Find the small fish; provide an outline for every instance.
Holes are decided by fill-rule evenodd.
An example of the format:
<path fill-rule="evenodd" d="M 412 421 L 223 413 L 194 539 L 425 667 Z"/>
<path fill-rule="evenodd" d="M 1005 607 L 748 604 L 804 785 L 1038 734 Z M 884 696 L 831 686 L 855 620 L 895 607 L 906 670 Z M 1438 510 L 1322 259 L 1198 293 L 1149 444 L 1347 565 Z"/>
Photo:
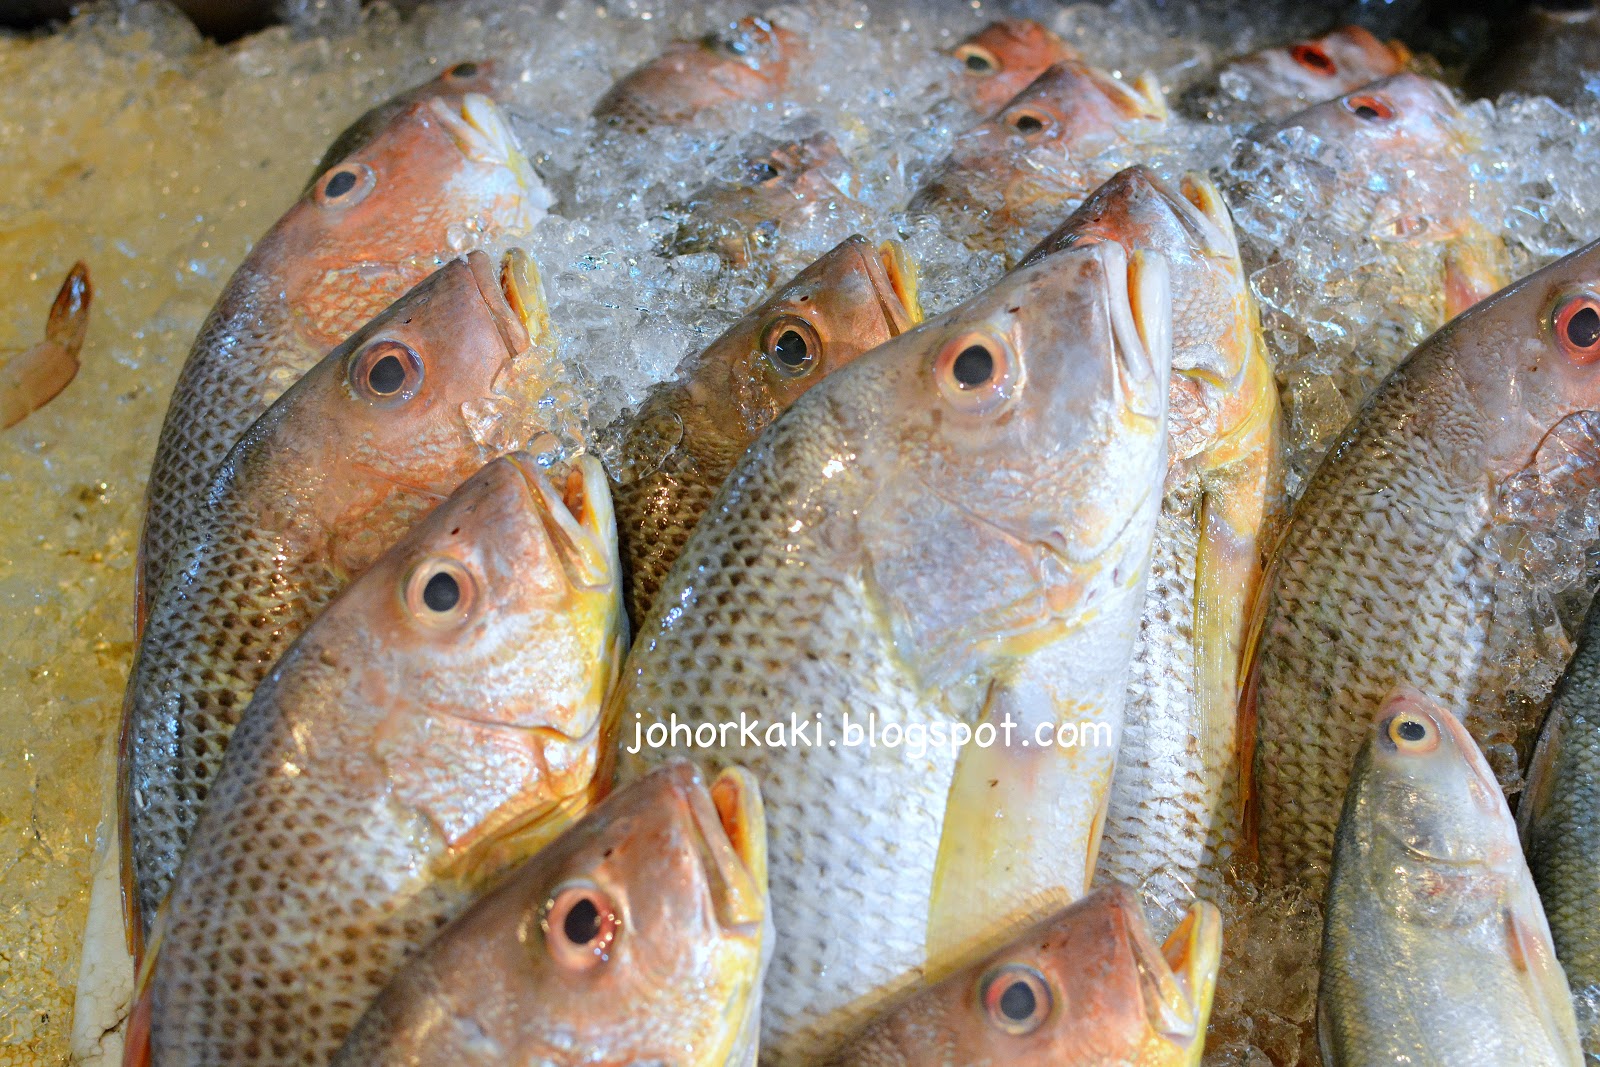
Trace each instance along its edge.
<path fill-rule="evenodd" d="M 1165 1067 L 1198 1067 L 1221 955 L 1221 916 L 1211 903 L 1195 902 L 1168 940 L 1158 947 L 1134 893 L 1114 883 L 1101 888 L 1022 934 L 1013 944 L 920 993 L 864 1031 L 828 1067 Z"/>
<path fill-rule="evenodd" d="M 595 106 L 594 115 L 604 126 L 642 134 L 655 127 L 688 124 L 703 113 L 737 102 L 759 103 L 773 100 L 786 89 L 793 70 L 806 51 L 802 38 L 765 18 L 749 16 L 696 40 L 675 40 L 658 56 L 619 79 Z"/>
<path fill-rule="evenodd" d="M 776 957 L 768 977 L 762 1057 L 772 1064 L 811 1062 L 928 972 L 952 968 L 965 945 L 999 942 L 1081 894 L 1092 866 L 1097 811 L 1082 799 L 1107 788 L 1163 469 L 1170 323 L 1165 262 L 1106 243 L 1063 252 L 1016 271 L 982 294 L 861 356 L 798 398 L 745 453 L 693 531 L 638 635 L 606 714 L 628 777 L 671 757 L 669 728 L 697 730 L 696 757 L 747 766 L 761 780 L 771 828 Z M 987 726 L 990 749 L 948 743 L 957 726 L 983 731 L 998 703 L 1014 720 L 1003 746 L 998 722 Z"/>
<path fill-rule="evenodd" d="M 856 357 L 912 327 L 921 317 L 915 290 L 915 273 L 898 241 L 875 249 L 857 234 L 836 247 L 775 292 L 700 353 L 681 363 L 673 379 L 654 386 L 637 411 L 608 430 L 618 442 L 621 456 L 615 494 L 623 552 L 628 564 L 628 610 L 636 626 L 644 621 L 667 574 L 706 507 L 752 441 L 801 394 Z"/>
<path fill-rule="evenodd" d="M 669 245 L 674 254 L 714 251 L 732 268 L 742 270 L 759 260 L 773 258 L 788 237 L 820 221 L 832 226 L 860 227 L 868 223 L 868 209 L 852 196 L 856 175 L 831 135 L 818 133 L 746 160 L 739 181 L 710 183 L 691 194 L 685 206 L 687 215 Z"/>
<path fill-rule="evenodd" d="M 12 427 L 59 395 L 73 380 L 79 368 L 78 357 L 87 333 L 92 292 L 87 266 L 81 260 L 70 270 L 53 303 L 47 319 L 43 341 L 11 357 L 0 369 L 0 430 Z"/>
<path fill-rule="evenodd" d="M 1158 252 L 1169 264 L 1174 311 L 1168 429 L 1169 466 L 1128 696 L 1127 713 L 1099 857 L 1098 876 L 1137 887 L 1164 923 L 1173 921 L 1196 893 L 1215 895 L 1241 826 L 1237 792 L 1238 698 L 1247 628 L 1263 570 L 1264 524 L 1284 507 L 1277 389 L 1229 213 L 1220 193 L 1205 176 L 1190 174 L 1176 190 L 1140 165 L 1109 180 L 1023 262 L 1095 241 L 1116 241 L 1129 252 Z"/>
<path fill-rule="evenodd" d="M 1411 684 L 1439 703 L 1472 710 L 1466 723 L 1483 746 L 1526 746 L 1534 731 L 1526 710 L 1508 700 L 1497 665 L 1496 603 L 1514 597 L 1519 571 L 1502 572 L 1492 535 L 1521 473 L 1535 470 L 1593 480 L 1593 457 L 1576 457 L 1569 475 L 1557 473 L 1566 428 L 1583 424 L 1600 403 L 1600 244 L 1590 244 L 1466 311 L 1414 350 L 1374 393 L 1316 470 L 1294 509 L 1269 577 L 1243 728 L 1259 737 L 1245 787 L 1261 867 L 1273 880 L 1321 888 L 1353 759 L 1383 698 L 1399 683 Z"/>
<path fill-rule="evenodd" d="M 506 870 L 554 839 L 593 799 L 600 707 L 626 648 L 613 518 L 599 461 L 580 457 L 559 491 L 524 453 L 490 462 L 333 600 L 272 669 L 241 718 L 151 938 L 148 982 L 151 1062 L 166 1065 L 228 1064 L 252 1067 L 328 1062 L 366 1005 L 405 959 Z"/>
<path fill-rule="evenodd" d="M 1474 741 L 1454 715 L 1414 690 L 1402 685 L 1382 703 L 1356 758 L 1341 818 L 1327 898 L 1318 1007 L 1322 1062 L 1329 1067 L 1367 1067 L 1378 1064 L 1470 1064 L 1491 1067 L 1578 1067 L 1583 1063 L 1569 991 L 1510 813 L 1494 775 Z"/>
<path fill-rule="evenodd" d="M 950 152 L 908 204 L 908 213 L 936 215 L 948 231 L 976 249 L 1007 252 L 1013 257 L 1032 246 L 1098 185 L 1133 162 L 1135 149 L 1164 130 L 1168 111 L 1158 83 L 1148 74 L 1129 85 L 1096 68 L 1071 59 L 1052 65 L 988 120 L 958 136 Z"/>
<path fill-rule="evenodd" d="M 991 22 L 956 45 L 950 53 L 962 66 L 955 93 L 978 113 L 988 116 L 1007 103 L 1053 64 L 1082 57 L 1050 29 L 1031 19 L 1007 18 Z"/>
<path fill-rule="evenodd" d="M 1590 98 L 1594 74 L 1600 70 L 1600 11 L 1591 4 L 1560 1 L 1519 10 L 1519 20 L 1505 37 L 1468 73 L 1466 85 L 1472 95 L 1494 97 L 1504 93 L 1546 96 L 1567 107 Z"/>
<path fill-rule="evenodd" d="M 677 1067 L 754 1067 L 763 974 L 770 948 L 770 921 L 766 895 L 767 839 L 760 794 L 754 777 L 737 769 L 724 770 L 707 785 L 692 765 L 678 762 L 620 790 L 438 934 L 392 981 L 360 1020 L 332 1064 L 336 1067 L 499 1067 L 510 1064 L 671 1064 Z"/>
<path fill-rule="evenodd" d="M 1400 73 L 1411 60 L 1411 51 L 1398 41 L 1384 42 L 1359 25 L 1340 27 L 1322 36 L 1264 49 L 1225 64 L 1219 69 L 1216 86 L 1207 86 L 1192 97 L 1202 105 L 1191 109 L 1213 118 L 1271 120 L 1353 91 L 1378 80 Z"/>
<path fill-rule="evenodd" d="M 459 78 L 449 73 L 410 94 L 398 110 L 381 105 L 339 139 L 352 150 L 319 175 L 292 208 L 262 237 L 231 277 L 194 343 L 169 403 L 148 485 L 136 604 L 141 624 L 189 532 L 190 520 L 222 460 L 248 427 L 294 382 L 329 351 L 462 250 L 463 232 L 482 240 L 528 233 L 551 201 L 491 98 L 455 87 Z"/>
<path fill-rule="evenodd" d="M 327 601 L 488 460 L 529 441 L 545 428 L 531 401 L 553 377 L 552 344 L 536 273 L 519 250 L 508 255 L 498 271 L 482 252 L 448 263 L 316 365 L 262 416 L 227 457 L 193 515 L 194 530 L 165 587 L 154 597 L 129 682 L 123 722 L 123 840 L 135 941 L 164 897 L 234 727 L 262 678 Z"/>
<path fill-rule="evenodd" d="M 1600 608 L 1591 607 L 1576 652 L 1554 694 L 1548 717 L 1528 772 L 1528 785 L 1519 802 L 1517 813 L 1531 871 L 1551 927 L 1556 953 L 1574 990 L 1593 992 L 1600 987 L 1600 876 L 1600 712 Z"/>

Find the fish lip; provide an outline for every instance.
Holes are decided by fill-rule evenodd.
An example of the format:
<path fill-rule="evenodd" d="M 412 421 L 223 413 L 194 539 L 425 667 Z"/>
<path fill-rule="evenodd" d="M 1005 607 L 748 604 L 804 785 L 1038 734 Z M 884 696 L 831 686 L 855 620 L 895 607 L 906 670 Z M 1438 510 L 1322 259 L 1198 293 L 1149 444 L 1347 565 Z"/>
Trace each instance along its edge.
<path fill-rule="evenodd" d="M 553 199 L 528 160 L 500 108 L 492 98 L 482 93 L 468 92 L 458 97 L 454 107 L 446 98 L 433 98 L 427 105 L 438 122 L 467 160 L 504 169 L 512 175 L 522 196 L 529 219 L 523 220 L 526 228 L 536 221 L 537 213 L 549 207 Z"/>
<path fill-rule="evenodd" d="M 720 772 L 708 787 L 704 787 L 698 770 L 692 771 L 691 782 L 684 791 L 689 818 L 699 839 L 702 860 L 719 922 L 726 930 L 754 934 L 761 930 L 767 918 L 766 889 L 766 825 L 759 790 L 752 775 L 736 766 Z"/>
<path fill-rule="evenodd" d="M 1140 250 L 1131 255 L 1116 241 L 1103 241 L 1086 246 L 1085 251 L 1098 257 L 1107 289 L 1107 304 L 1113 331 L 1119 377 L 1127 409 L 1152 420 L 1164 420 L 1171 351 L 1170 287 L 1165 256 Z"/>
<path fill-rule="evenodd" d="M 535 327 L 542 325 L 538 317 L 544 307 L 542 290 L 537 286 L 537 273 L 530 258 L 519 249 L 511 249 L 503 255 L 498 270 L 493 266 L 487 253 L 477 249 L 466 254 L 465 260 L 485 305 L 490 311 L 508 354 L 514 357 L 529 350 L 536 335 Z"/>
<path fill-rule="evenodd" d="M 597 457 L 581 454 L 571 464 L 560 492 L 532 454 L 518 451 L 506 457 L 524 477 L 534 497 L 536 509 L 550 543 L 561 558 L 574 585 L 582 589 L 605 590 L 617 581 L 614 510 L 605 473 Z"/>
<path fill-rule="evenodd" d="M 917 268 L 902 243 L 892 238 L 885 241 L 874 250 L 867 248 L 865 239 L 856 234 L 855 240 L 860 242 L 857 248 L 863 266 L 879 302 L 890 336 L 898 336 L 924 320 L 918 292 Z"/>
<path fill-rule="evenodd" d="M 1221 940 L 1220 916 L 1212 905 L 1197 901 L 1164 944 L 1158 946 L 1137 897 L 1123 885 L 1111 885 L 1112 904 L 1121 918 L 1126 945 L 1138 964 L 1138 982 L 1146 1014 L 1152 1029 L 1173 1043 L 1184 1047 L 1196 1041 L 1204 1032 L 1216 966 L 1220 962 Z"/>

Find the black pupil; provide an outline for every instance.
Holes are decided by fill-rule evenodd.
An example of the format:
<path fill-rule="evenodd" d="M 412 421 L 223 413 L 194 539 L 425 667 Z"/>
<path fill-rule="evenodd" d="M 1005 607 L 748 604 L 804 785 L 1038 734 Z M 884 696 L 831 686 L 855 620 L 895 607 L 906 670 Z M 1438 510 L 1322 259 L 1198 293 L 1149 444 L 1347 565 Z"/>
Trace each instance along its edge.
<path fill-rule="evenodd" d="M 1035 994 L 1026 982 L 1015 981 L 1002 994 L 999 1003 L 1001 1013 L 1009 1020 L 1016 1022 L 1026 1021 L 1034 1014 L 1037 1004 Z"/>
<path fill-rule="evenodd" d="M 1364 120 L 1373 120 L 1381 117 L 1380 111 L 1376 108 L 1368 104 L 1358 104 L 1354 110 L 1356 115 Z"/>
<path fill-rule="evenodd" d="M 802 366 L 807 360 L 809 355 L 806 340 L 798 331 L 791 329 L 784 331 L 778 338 L 774 346 L 773 354 L 778 361 L 787 367 L 794 368 Z"/>
<path fill-rule="evenodd" d="M 355 174 L 347 170 L 343 170 L 334 174 L 329 180 L 325 188 L 325 195 L 330 198 L 335 198 L 343 196 L 354 188 L 357 182 Z"/>
<path fill-rule="evenodd" d="M 456 578 L 444 571 L 432 576 L 425 585 L 422 596 L 424 604 L 432 611 L 441 613 L 449 611 L 456 606 L 460 599 L 460 589 Z"/>
<path fill-rule="evenodd" d="M 965 64 L 968 69 L 977 72 L 987 72 L 993 67 L 988 59 L 981 55 L 974 53 L 968 55 L 965 59 Z"/>
<path fill-rule="evenodd" d="M 399 392 L 405 381 L 405 369 L 399 358 L 394 355 L 386 355 L 377 361 L 369 371 L 368 382 L 374 392 L 386 396 Z"/>
<path fill-rule="evenodd" d="M 586 898 L 577 902 L 569 911 L 563 922 L 563 929 L 568 940 L 574 944 L 581 945 L 587 944 L 600 935 L 600 917 L 598 909 L 592 900 Z"/>
<path fill-rule="evenodd" d="M 1303 54 L 1304 61 L 1310 66 L 1324 72 L 1332 71 L 1333 65 L 1330 59 L 1324 54 L 1316 50 L 1308 49 Z"/>
<path fill-rule="evenodd" d="M 1410 742 L 1416 742 L 1422 740 L 1426 733 L 1426 729 L 1421 723 L 1414 721 L 1405 721 L 1400 724 L 1398 731 L 1403 739 Z"/>
<path fill-rule="evenodd" d="M 470 78 L 475 76 L 478 72 L 478 68 L 477 64 L 468 62 L 459 64 L 454 67 L 451 72 L 453 76 L 463 78 Z"/>
<path fill-rule="evenodd" d="M 982 385 L 992 377 L 994 370 L 994 359 L 989 350 L 981 345 L 971 345 L 962 351 L 956 358 L 952 367 L 952 372 L 957 383 L 964 388 L 972 388 Z"/>
<path fill-rule="evenodd" d="M 1568 320 L 1566 330 L 1569 341 L 1578 348 L 1588 348 L 1600 341 L 1600 312 L 1592 307 L 1584 307 L 1573 314 Z"/>
<path fill-rule="evenodd" d="M 1014 122 L 1014 128 L 1020 132 L 1031 133 L 1042 129 L 1043 123 L 1040 119 L 1032 115 L 1025 114 L 1016 118 Z"/>
<path fill-rule="evenodd" d="M 756 162 L 751 164 L 751 172 L 756 182 L 764 182 L 772 180 L 779 176 L 779 170 L 769 162 Z"/>

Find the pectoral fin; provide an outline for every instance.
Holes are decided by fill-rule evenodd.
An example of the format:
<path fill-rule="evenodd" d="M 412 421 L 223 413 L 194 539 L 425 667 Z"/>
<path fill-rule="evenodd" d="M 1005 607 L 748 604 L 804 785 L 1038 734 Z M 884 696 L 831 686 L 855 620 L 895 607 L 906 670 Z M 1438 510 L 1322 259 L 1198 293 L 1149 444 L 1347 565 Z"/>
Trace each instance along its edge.
<path fill-rule="evenodd" d="M 1445 310 L 1447 319 L 1452 319 L 1485 298 L 1505 287 L 1510 281 L 1504 242 L 1497 236 L 1481 230 L 1474 230 L 1450 243 L 1445 250 L 1444 276 Z"/>

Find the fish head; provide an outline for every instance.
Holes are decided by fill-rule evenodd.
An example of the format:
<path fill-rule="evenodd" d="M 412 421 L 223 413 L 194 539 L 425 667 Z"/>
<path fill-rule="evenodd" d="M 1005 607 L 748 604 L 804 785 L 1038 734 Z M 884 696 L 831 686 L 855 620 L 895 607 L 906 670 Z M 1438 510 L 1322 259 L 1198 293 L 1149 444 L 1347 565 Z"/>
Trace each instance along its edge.
<path fill-rule="evenodd" d="M 895 465 L 870 468 L 874 495 L 855 520 L 867 559 L 864 564 L 892 618 L 901 652 L 930 682 L 978 668 L 981 656 L 1022 652 L 1091 616 L 1104 600 L 1142 587 L 1142 564 L 1165 469 L 1164 451 L 1171 326 L 1166 262 L 1154 253 L 1127 254 L 1118 243 L 1104 242 L 1066 250 L 1008 274 L 989 290 L 878 349 L 869 365 L 882 382 L 857 437 L 890 436 L 888 444 L 870 446 L 874 465 L 890 455 Z"/>
<path fill-rule="evenodd" d="M 1079 59 L 1078 54 L 1050 29 L 1031 19 L 1007 18 L 991 22 L 956 45 L 950 53 L 961 66 L 956 94 L 980 114 L 990 114 L 1004 104 L 1056 62 Z"/>
<path fill-rule="evenodd" d="M 751 15 L 694 41 L 674 41 L 663 53 L 620 79 L 602 98 L 593 112 L 604 126 L 640 134 L 656 126 L 690 123 L 700 113 L 735 101 L 757 102 L 772 99 L 785 88 L 793 65 L 806 49 L 800 36 L 764 18 Z"/>
<path fill-rule="evenodd" d="M 1261 50 L 1237 61 L 1226 68 L 1250 84 L 1251 95 L 1269 103 L 1279 101 L 1320 102 L 1400 72 L 1411 58 L 1409 50 L 1398 42 L 1384 43 L 1364 28 L 1352 25 L 1337 29 L 1324 36 Z"/>
<path fill-rule="evenodd" d="M 1374 719 L 1368 741 L 1364 814 L 1386 897 L 1393 905 L 1426 914 L 1459 907 L 1482 894 L 1495 894 L 1506 871 L 1519 863 L 1520 849 L 1515 826 L 1494 774 L 1471 735 L 1453 714 L 1417 690 L 1401 685 L 1384 700 Z"/>
<path fill-rule="evenodd" d="M 473 59 L 451 64 L 432 80 L 412 89 L 401 92 L 371 108 L 346 127 L 329 147 L 313 171 L 312 183 L 336 164 L 358 152 L 384 133 L 385 129 L 413 104 L 437 97 L 446 98 L 472 92 L 495 98 L 498 92 L 495 80 L 496 66 L 492 59 Z"/>
<path fill-rule="evenodd" d="M 915 270 L 900 243 L 891 240 L 876 248 L 862 236 L 853 235 L 809 266 L 678 370 L 689 391 L 687 408 L 710 427 L 738 427 L 744 440 L 755 435 L 812 386 L 865 352 L 911 328 L 921 317 L 915 289 Z"/>
<path fill-rule="evenodd" d="M 495 239 L 527 233 L 551 201 L 495 102 L 482 92 L 429 91 L 389 114 L 383 124 L 358 136 L 359 146 L 318 174 L 298 203 L 282 219 L 265 245 L 284 284 L 284 295 L 308 346 L 326 349 L 348 336 L 435 268 L 441 255 L 454 255 Z"/>
<path fill-rule="evenodd" d="M 1142 250 L 1160 254 L 1168 263 L 1172 303 L 1172 377 L 1169 410 L 1169 459 L 1175 463 L 1207 451 L 1259 416 L 1258 406 L 1272 401 L 1264 394 L 1270 372 L 1259 338 L 1259 318 L 1249 291 L 1230 214 L 1220 192 L 1204 174 L 1188 174 L 1176 188 L 1141 164 L 1118 173 L 1101 186 L 1054 232 L 1022 260 L 1027 264 L 1059 250 L 1097 242 L 1115 242 L 1130 254 Z"/>
<path fill-rule="evenodd" d="M 753 777 L 740 769 L 725 770 L 708 785 L 692 764 L 671 764 L 617 791 L 477 906 L 453 930 L 479 935 L 462 955 L 471 972 L 450 975 L 463 986 L 458 1002 L 477 1004 L 486 988 L 516 1010 L 486 1014 L 512 1030 L 492 1035 L 512 1051 L 506 1062 L 534 1062 L 532 1053 L 556 1047 L 579 1048 L 592 1063 L 668 1062 L 716 1067 L 738 1059 L 752 1036 L 769 925 L 766 895 L 766 831 L 759 793 Z"/>

